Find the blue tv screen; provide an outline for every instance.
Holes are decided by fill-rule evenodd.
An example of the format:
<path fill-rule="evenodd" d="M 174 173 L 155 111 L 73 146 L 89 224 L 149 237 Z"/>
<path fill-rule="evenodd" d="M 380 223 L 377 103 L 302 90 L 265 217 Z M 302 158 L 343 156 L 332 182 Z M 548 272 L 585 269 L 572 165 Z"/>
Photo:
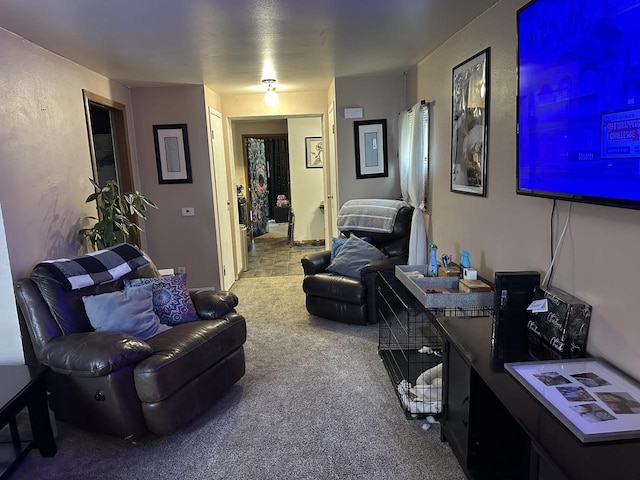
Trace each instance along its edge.
<path fill-rule="evenodd" d="M 598 204 L 640 209 L 640 0 L 535 0 L 518 10 L 517 193 L 522 194 Z"/>

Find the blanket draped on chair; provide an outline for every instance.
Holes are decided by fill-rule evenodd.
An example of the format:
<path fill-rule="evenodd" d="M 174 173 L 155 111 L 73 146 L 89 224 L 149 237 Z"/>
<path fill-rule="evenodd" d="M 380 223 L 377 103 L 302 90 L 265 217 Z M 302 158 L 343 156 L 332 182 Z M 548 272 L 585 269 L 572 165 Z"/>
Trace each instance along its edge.
<path fill-rule="evenodd" d="M 406 203 L 400 200 L 380 199 L 354 199 L 344 203 L 338 214 L 337 224 L 340 231 L 348 231 L 352 230 L 383 233 L 392 233 L 397 213 Z"/>
<path fill-rule="evenodd" d="M 73 290 L 89 286 L 105 283 L 119 278 L 150 263 L 149 259 L 134 245 L 124 243 L 115 246 L 69 259 L 65 258 L 41 262 L 38 266 L 44 267 L 54 274 L 67 290 Z"/>

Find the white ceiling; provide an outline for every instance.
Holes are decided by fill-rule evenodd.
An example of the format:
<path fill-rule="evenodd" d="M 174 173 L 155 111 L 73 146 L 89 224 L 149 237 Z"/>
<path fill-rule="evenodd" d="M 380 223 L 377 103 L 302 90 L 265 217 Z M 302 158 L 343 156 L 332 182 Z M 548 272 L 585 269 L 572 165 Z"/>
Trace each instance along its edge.
<path fill-rule="evenodd" d="M 129 85 L 206 84 L 220 94 L 248 93 L 264 90 L 259 81 L 264 78 L 276 78 L 278 91 L 325 91 L 334 77 L 402 72 L 422 59 L 474 18 L 498 0 L 0 0 L 0 26 L 105 76 Z"/>

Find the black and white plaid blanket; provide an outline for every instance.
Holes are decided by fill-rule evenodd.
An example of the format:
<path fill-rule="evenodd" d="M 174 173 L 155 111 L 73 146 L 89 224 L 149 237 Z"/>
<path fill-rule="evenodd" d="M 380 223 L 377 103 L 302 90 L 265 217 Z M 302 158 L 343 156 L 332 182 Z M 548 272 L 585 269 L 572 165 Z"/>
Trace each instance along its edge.
<path fill-rule="evenodd" d="M 341 208 L 338 214 L 337 223 L 339 231 L 348 231 L 352 230 L 372 232 L 387 233 L 392 233 L 397 213 L 406 203 L 400 200 L 382 199 L 355 199 L 346 201 Z"/>
<path fill-rule="evenodd" d="M 85 287 L 105 283 L 120 278 L 130 272 L 149 264 L 150 260 L 134 245 L 123 243 L 112 247 L 69 259 L 48 260 L 36 265 L 46 268 L 59 279 L 67 290 L 73 290 Z"/>

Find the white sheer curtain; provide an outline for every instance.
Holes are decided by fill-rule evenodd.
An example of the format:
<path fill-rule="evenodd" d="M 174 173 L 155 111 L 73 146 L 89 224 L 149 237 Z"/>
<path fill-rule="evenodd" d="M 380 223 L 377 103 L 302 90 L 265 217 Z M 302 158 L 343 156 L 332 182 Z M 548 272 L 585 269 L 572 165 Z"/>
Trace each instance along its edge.
<path fill-rule="evenodd" d="M 428 152 L 424 151 L 428 140 L 425 136 L 428 131 L 428 105 L 417 102 L 410 110 L 401 112 L 399 120 L 399 160 L 402 198 L 414 208 L 411 228 L 408 265 L 421 265 L 427 263 L 427 241 L 423 215 L 425 192 L 425 156 Z"/>

